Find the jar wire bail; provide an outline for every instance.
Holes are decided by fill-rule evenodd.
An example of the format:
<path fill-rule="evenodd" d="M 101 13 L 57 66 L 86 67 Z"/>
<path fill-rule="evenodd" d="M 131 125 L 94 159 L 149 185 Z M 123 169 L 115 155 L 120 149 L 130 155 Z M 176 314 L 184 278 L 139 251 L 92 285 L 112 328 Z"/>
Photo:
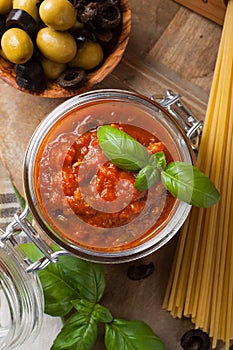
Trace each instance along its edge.
<path fill-rule="evenodd" d="M 10 242 L 13 247 L 17 247 L 17 251 L 19 252 L 21 256 L 28 266 L 26 269 L 26 272 L 33 272 L 41 270 L 51 263 L 57 263 L 59 256 L 64 255 L 71 255 L 64 250 L 53 251 L 32 225 L 27 218 L 29 213 L 29 209 L 27 205 L 26 205 L 23 211 L 19 215 L 17 214 L 14 215 L 14 220 L 7 226 L 6 231 L 0 230 L 0 243 L 3 244 L 7 241 Z M 17 241 L 15 237 L 16 233 L 21 232 L 25 233 L 30 242 L 34 244 L 40 250 L 43 255 L 43 257 L 34 262 L 31 261 L 21 246 Z"/>
<path fill-rule="evenodd" d="M 151 95 L 151 99 L 157 102 L 171 114 L 179 123 L 186 133 L 187 136 L 190 141 L 193 150 L 198 151 L 200 146 L 202 129 L 203 125 L 203 120 L 198 120 L 189 109 L 183 102 L 179 94 L 175 94 L 172 90 L 168 89 L 166 92 L 165 97 L 160 97 L 156 95 Z"/>

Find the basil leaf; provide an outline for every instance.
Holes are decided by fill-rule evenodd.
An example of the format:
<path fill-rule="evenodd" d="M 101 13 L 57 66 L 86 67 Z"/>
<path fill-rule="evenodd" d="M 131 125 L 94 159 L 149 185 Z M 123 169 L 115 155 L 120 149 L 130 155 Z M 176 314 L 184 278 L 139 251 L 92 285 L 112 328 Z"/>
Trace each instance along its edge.
<path fill-rule="evenodd" d="M 166 167 L 166 158 L 165 153 L 161 151 L 162 152 L 158 152 L 152 155 L 149 160 L 149 164 L 154 166 L 158 168 L 160 170 L 164 170 Z"/>
<path fill-rule="evenodd" d="M 64 274 L 69 282 L 70 286 L 79 291 L 80 298 L 93 302 L 98 302 L 101 298 L 103 294 L 105 287 L 105 277 L 102 265 L 95 263 L 90 262 L 71 256 L 61 256 L 59 259 L 59 263 L 63 270 Z"/>
<path fill-rule="evenodd" d="M 98 140 L 101 148 L 108 159 L 114 164 L 120 168 L 125 170 L 132 171 L 137 171 L 147 165 L 149 160 L 149 154 L 146 148 L 140 143 L 126 133 L 116 128 L 109 125 L 105 125 L 98 128 L 97 133 Z"/>
<path fill-rule="evenodd" d="M 188 163 L 178 162 L 172 162 L 167 166 L 165 170 L 161 172 L 161 178 L 164 185 L 169 192 L 174 196 L 187 203 L 198 207 L 202 207 L 207 208 L 217 203 L 220 198 L 220 194 L 214 185 L 208 177 L 197 168 Z"/>
<path fill-rule="evenodd" d="M 76 313 L 67 320 L 62 329 L 56 338 L 51 349 L 52 350 L 91 350 L 97 338 L 98 332 L 98 325 L 92 317 L 91 313 L 85 314 Z"/>
<path fill-rule="evenodd" d="M 59 262 L 56 264 L 51 264 L 42 270 L 38 272 L 38 274 L 43 290 L 45 302 L 45 313 L 46 313 L 52 316 L 63 316 L 70 312 L 72 308 L 71 300 L 74 299 L 79 298 L 79 294 L 77 288 L 76 290 L 70 285 L 69 281 L 69 277 L 65 276 Z M 43 255 L 39 249 L 35 245 L 31 243 L 27 243 L 25 244 L 20 244 L 20 246 L 24 251 L 32 262 L 34 262 L 41 258 Z M 54 244 L 53 248 L 57 248 Z"/>
<path fill-rule="evenodd" d="M 49 265 L 44 269 L 38 273 L 43 288 L 45 300 L 45 312 L 50 315 L 55 316 L 63 316 L 72 310 L 72 300 L 83 298 L 95 303 L 101 299 L 105 288 L 105 277 L 102 265 L 100 265 L 90 262 L 88 262 L 72 256 L 60 256 L 58 263 Z M 42 254 L 34 244 L 23 244 L 21 246 L 29 257 L 31 261 L 35 261 L 41 258 Z M 55 250 L 60 250 L 60 248 L 53 244 L 52 249 Z"/>
<path fill-rule="evenodd" d="M 24 251 L 32 263 L 38 260 L 43 257 L 43 253 L 34 245 L 36 244 L 28 243 L 24 243 L 20 244 L 20 246 Z"/>
<path fill-rule="evenodd" d="M 74 300 L 71 302 L 74 308 L 80 313 L 84 315 L 88 315 L 92 313 L 94 308 L 94 307 L 96 304 L 87 300 L 83 299 L 78 299 L 80 300 Z"/>
<path fill-rule="evenodd" d="M 141 169 L 136 177 L 134 185 L 139 191 L 143 191 L 146 190 L 152 186 L 158 179 L 159 173 L 157 168 L 153 166 L 149 165 L 148 165 Z"/>
<path fill-rule="evenodd" d="M 93 313 L 92 315 L 95 321 L 98 322 L 108 323 L 112 322 L 113 318 L 113 317 L 109 310 L 105 307 L 99 304 L 96 304 L 94 308 Z"/>
<path fill-rule="evenodd" d="M 46 313 L 52 316 L 64 316 L 71 311 L 72 307 L 71 300 L 79 298 L 79 293 L 77 289 L 74 289 L 69 280 L 69 276 L 65 275 L 59 263 L 55 264 L 51 264 L 41 271 L 38 272 L 39 277 L 41 282 L 44 294 L 45 302 L 45 313 Z"/>
<path fill-rule="evenodd" d="M 73 299 L 72 304 L 77 311 L 82 314 L 88 314 L 92 313 L 92 315 L 93 319 L 97 322 L 105 322 L 107 323 L 112 322 L 113 318 L 109 310 L 105 307 L 99 304 L 91 303 L 90 301 L 83 299 L 79 300 L 74 300 Z"/>
<path fill-rule="evenodd" d="M 115 319 L 112 323 L 106 325 L 105 340 L 106 350 L 113 350 L 119 349 L 130 350 L 166 350 L 161 340 L 153 331 L 148 325 L 141 321 L 129 321 L 121 319 Z"/>
<path fill-rule="evenodd" d="M 78 300 L 72 301 L 72 304 L 77 311 L 82 314 L 88 314 L 92 313 L 92 315 L 93 319 L 97 322 L 105 322 L 107 323 L 112 322 L 113 318 L 109 310 L 105 307 L 99 304 L 96 304 L 88 301 L 84 299 L 80 299 L 82 300 Z"/>

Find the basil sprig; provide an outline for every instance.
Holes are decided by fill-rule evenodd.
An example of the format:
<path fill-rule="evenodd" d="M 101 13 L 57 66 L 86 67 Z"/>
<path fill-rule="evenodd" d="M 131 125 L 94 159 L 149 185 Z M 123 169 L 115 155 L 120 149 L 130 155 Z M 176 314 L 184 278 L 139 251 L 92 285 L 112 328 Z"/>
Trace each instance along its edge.
<path fill-rule="evenodd" d="M 43 288 L 45 303 L 45 312 L 50 315 L 55 316 L 62 316 L 66 320 L 60 332 L 57 336 L 50 350 L 91 350 L 96 342 L 98 334 L 98 324 L 102 322 L 105 326 L 105 346 L 106 350 L 114 350 L 118 349 L 133 350 L 165 350 L 163 342 L 153 331 L 147 324 L 142 321 L 133 321 L 122 319 L 114 318 L 109 309 L 100 304 L 105 288 L 105 277 L 102 265 L 82 260 L 72 256 L 61 256 L 56 264 L 51 264 L 44 269 L 38 272 L 39 277 Z M 20 245 L 27 254 L 31 261 L 35 261 L 41 257 L 41 253 L 35 245 L 27 243 Z M 56 250 L 57 246 L 52 246 L 52 250 Z"/>
<path fill-rule="evenodd" d="M 164 152 L 159 152 L 151 156 L 146 148 L 133 138 L 123 131 L 109 125 L 105 125 L 98 128 L 97 133 L 98 141 L 101 148 L 108 159 L 119 168 L 130 171 L 139 171 L 134 185 L 140 192 L 149 188 L 161 178 L 163 184 L 168 191 L 175 197 L 189 204 L 199 207 L 207 208 L 217 203 L 221 197 L 215 186 L 207 176 L 196 167 L 184 162 L 173 162 L 166 165 L 166 158 Z"/>
<path fill-rule="evenodd" d="M 138 142 L 133 138 L 126 133 L 116 128 L 105 125 L 107 126 L 100 127 L 97 132 L 99 142 L 103 151 L 107 158 L 111 160 L 115 165 L 122 169 L 130 171 L 137 171 L 147 165 L 149 161 L 149 154 L 146 149 Z"/>

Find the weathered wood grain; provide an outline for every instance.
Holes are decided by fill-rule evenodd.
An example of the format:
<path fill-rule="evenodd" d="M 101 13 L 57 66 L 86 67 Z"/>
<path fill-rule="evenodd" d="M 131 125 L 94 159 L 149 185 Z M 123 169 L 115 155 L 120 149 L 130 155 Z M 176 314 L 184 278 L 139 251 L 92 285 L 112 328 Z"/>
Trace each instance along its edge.
<path fill-rule="evenodd" d="M 178 75 L 202 89 L 206 92 L 210 91 L 213 73 L 215 67 L 215 63 L 218 51 L 218 43 L 220 42 L 221 34 L 221 29 L 219 25 L 204 18 L 194 12 L 190 12 L 188 9 L 181 7 L 167 28 L 160 37 L 148 55 L 156 62 L 159 62 L 165 66 L 170 68 L 175 71 Z"/>
<path fill-rule="evenodd" d="M 225 15 L 226 9 L 227 0 L 175 0 L 179 3 L 186 6 L 196 12 L 214 21 L 219 24 L 223 24 Z"/>

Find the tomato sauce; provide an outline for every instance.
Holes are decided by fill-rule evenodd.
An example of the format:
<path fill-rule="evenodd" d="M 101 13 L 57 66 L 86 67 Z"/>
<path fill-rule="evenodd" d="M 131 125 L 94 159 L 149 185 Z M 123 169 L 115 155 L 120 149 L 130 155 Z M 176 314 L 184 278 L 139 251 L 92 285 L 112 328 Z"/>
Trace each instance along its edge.
<path fill-rule="evenodd" d="M 128 249 L 144 242 L 159 231 L 166 223 L 176 201 L 166 190 L 160 180 L 148 190 L 140 192 L 133 186 L 137 173 L 126 171 L 118 168 L 107 159 L 99 146 L 96 132 L 99 124 L 103 124 L 112 119 L 114 123 L 108 123 L 115 127 L 120 128 L 145 146 L 151 154 L 160 151 L 165 152 L 168 163 L 174 160 L 164 142 L 156 136 L 149 124 L 146 129 L 142 128 L 143 122 L 143 113 L 138 110 L 132 111 L 132 107 L 126 106 L 123 110 L 120 104 L 115 102 L 102 104 L 97 109 L 95 105 L 87 111 L 80 111 L 74 112 L 56 127 L 55 126 L 44 141 L 36 160 L 35 186 L 39 203 L 46 218 L 51 226 L 58 234 L 74 244 L 94 250 L 113 251 Z M 161 133 L 161 138 L 167 139 Z"/>

